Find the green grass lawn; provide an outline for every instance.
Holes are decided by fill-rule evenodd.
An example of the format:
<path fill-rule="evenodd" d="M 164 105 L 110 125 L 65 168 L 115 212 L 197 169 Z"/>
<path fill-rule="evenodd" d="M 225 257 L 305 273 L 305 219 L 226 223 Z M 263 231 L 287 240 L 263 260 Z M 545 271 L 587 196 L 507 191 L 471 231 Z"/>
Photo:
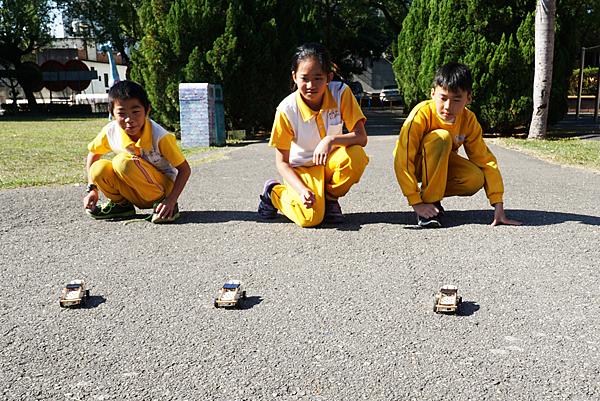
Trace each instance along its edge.
<path fill-rule="evenodd" d="M 11 188 L 36 185 L 60 185 L 78 183 L 87 184 L 86 171 L 87 144 L 92 141 L 108 121 L 107 117 L 64 117 L 56 118 L 27 116 L 27 118 L 0 118 L 0 188 Z M 184 149 L 186 157 L 205 151 L 207 148 Z"/>
<path fill-rule="evenodd" d="M 566 138 L 559 134 L 548 133 L 547 139 L 543 140 L 532 140 L 512 138 L 501 138 L 491 139 L 490 142 L 510 149 L 514 149 L 522 152 L 557 164 L 569 166 L 579 167 L 596 172 L 600 172 L 600 141 L 588 140 L 582 140 L 578 138 Z"/>

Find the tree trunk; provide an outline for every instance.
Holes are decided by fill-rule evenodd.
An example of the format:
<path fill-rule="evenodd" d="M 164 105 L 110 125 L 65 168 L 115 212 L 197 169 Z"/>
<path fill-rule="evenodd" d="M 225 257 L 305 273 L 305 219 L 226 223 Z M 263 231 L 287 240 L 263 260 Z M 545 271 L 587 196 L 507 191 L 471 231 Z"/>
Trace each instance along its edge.
<path fill-rule="evenodd" d="M 550 93 L 552 81 L 552 74 L 554 47 L 555 11 L 555 0 L 537 0 L 535 23 L 535 67 L 533 96 L 534 108 L 529 132 L 528 139 L 545 139 L 546 135 Z"/>
<path fill-rule="evenodd" d="M 34 93 L 31 88 L 31 78 L 24 75 L 22 70 L 21 63 L 17 63 L 19 64 L 15 64 L 15 70 L 17 73 L 17 80 L 19 84 L 23 90 L 26 98 L 28 102 L 29 111 L 33 111 L 35 112 L 39 111 L 39 106 L 36 100 Z"/>

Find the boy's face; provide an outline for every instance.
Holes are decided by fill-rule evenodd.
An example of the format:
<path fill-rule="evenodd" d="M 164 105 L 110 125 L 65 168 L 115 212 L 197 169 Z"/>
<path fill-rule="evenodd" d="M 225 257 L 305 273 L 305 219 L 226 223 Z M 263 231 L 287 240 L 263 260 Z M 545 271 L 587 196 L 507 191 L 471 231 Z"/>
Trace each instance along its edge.
<path fill-rule="evenodd" d="M 431 89 L 431 96 L 434 101 L 437 111 L 444 121 L 448 122 L 457 117 L 472 100 L 472 96 L 462 89 L 458 88 L 457 92 L 453 92 L 448 89 L 445 89 L 437 85 L 436 87 Z"/>
<path fill-rule="evenodd" d="M 114 100 L 112 114 L 120 127 L 122 129 L 133 139 L 137 140 L 138 139 L 145 122 L 145 117 L 149 115 L 150 110 L 145 110 L 144 107 L 138 99 L 127 99 L 125 100 Z"/>

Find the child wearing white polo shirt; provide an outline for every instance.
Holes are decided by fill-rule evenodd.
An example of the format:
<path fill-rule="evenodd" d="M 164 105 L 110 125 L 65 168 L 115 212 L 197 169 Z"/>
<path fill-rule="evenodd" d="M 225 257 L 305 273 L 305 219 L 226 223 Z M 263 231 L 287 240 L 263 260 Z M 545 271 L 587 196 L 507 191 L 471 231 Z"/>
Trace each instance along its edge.
<path fill-rule="evenodd" d="M 259 218 L 270 219 L 277 217 L 277 210 L 302 227 L 311 227 L 322 223 L 341 223 L 346 221 L 337 200 L 348 192 L 351 186 L 358 182 L 369 160 L 363 148 L 367 143 L 367 136 L 364 126 L 366 119 L 349 87 L 341 82 L 332 82 L 333 76 L 329 51 L 321 44 L 309 43 L 299 47 L 293 59 L 292 77 L 298 89 L 283 100 L 277 108 L 269 146 L 276 148 L 276 165 L 285 185 L 271 179 L 265 183 L 258 210 Z M 343 134 L 343 123 L 349 132 Z"/>

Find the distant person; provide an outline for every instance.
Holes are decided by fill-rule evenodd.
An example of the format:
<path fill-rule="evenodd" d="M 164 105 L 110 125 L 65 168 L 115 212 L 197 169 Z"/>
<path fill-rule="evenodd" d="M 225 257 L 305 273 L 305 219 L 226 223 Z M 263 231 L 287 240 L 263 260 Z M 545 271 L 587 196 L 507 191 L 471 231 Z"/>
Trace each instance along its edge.
<path fill-rule="evenodd" d="M 488 148 L 482 136 L 482 129 L 473 112 L 464 108 L 472 101 L 472 76 L 468 65 L 456 63 L 447 63 L 438 69 L 434 77 L 430 100 L 419 103 L 411 112 L 402 127 L 395 151 L 395 172 L 402 191 L 417 214 L 418 225 L 422 227 L 442 227 L 444 211 L 440 201 L 447 196 L 471 196 L 484 187 L 491 205 L 495 208 L 493 226 L 499 224 L 520 225 L 521 223 L 506 218 L 503 206 L 503 182 L 495 157 Z M 464 145 L 468 160 L 458 155 L 458 149 Z"/>
<path fill-rule="evenodd" d="M 87 158 L 88 194 L 84 199 L 84 207 L 90 216 L 97 219 L 103 219 L 134 216 L 136 213 L 135 206 L 141 209 L 153 209 L 151 221 L 155 223 L 163 223 L 173 221 L 179 217 L 178 199 L 187 182 L 191 172 L 190 167 L 176 143 L 175 137 L 149 118 L 150 104 L 146 93 L 142 86 L 133 81 L 126 80 L 113 84 L 108 93 L 109 111 L 115 120 L 104 127 L 95 139 L 88 146 L 89 153 Z M 98 208 L 98 188 L 110 200 Z M 117 153 L 112 161 L 99 158 L 110 151 Z"/>
<path fill-rule="evenodd" d="M 277 108 L 269 146 L 276 148 L 276 167 L 285 181 L 284 185 L 274 180 L 267 181 L 264 186 L 258 211 L 259 218 L 268 219 L 276 218 L 278 210 L 301 227 L 315 226 L 321 223 L 343 223 L 345 219 L 338 202 L 361 177 L 369 160 L 363 148 L 367 143 L 367 136 L 364 126 L 366 120 L 350 88 L 342 82 L 332 82 L 333 76 L 329 51 L 321 44 L 309 43 L 298 48 L 292 62 L 292 77 L 298 89 L 283 100 Z M 349 131 L 343 135 L 343 124 Z"/>

